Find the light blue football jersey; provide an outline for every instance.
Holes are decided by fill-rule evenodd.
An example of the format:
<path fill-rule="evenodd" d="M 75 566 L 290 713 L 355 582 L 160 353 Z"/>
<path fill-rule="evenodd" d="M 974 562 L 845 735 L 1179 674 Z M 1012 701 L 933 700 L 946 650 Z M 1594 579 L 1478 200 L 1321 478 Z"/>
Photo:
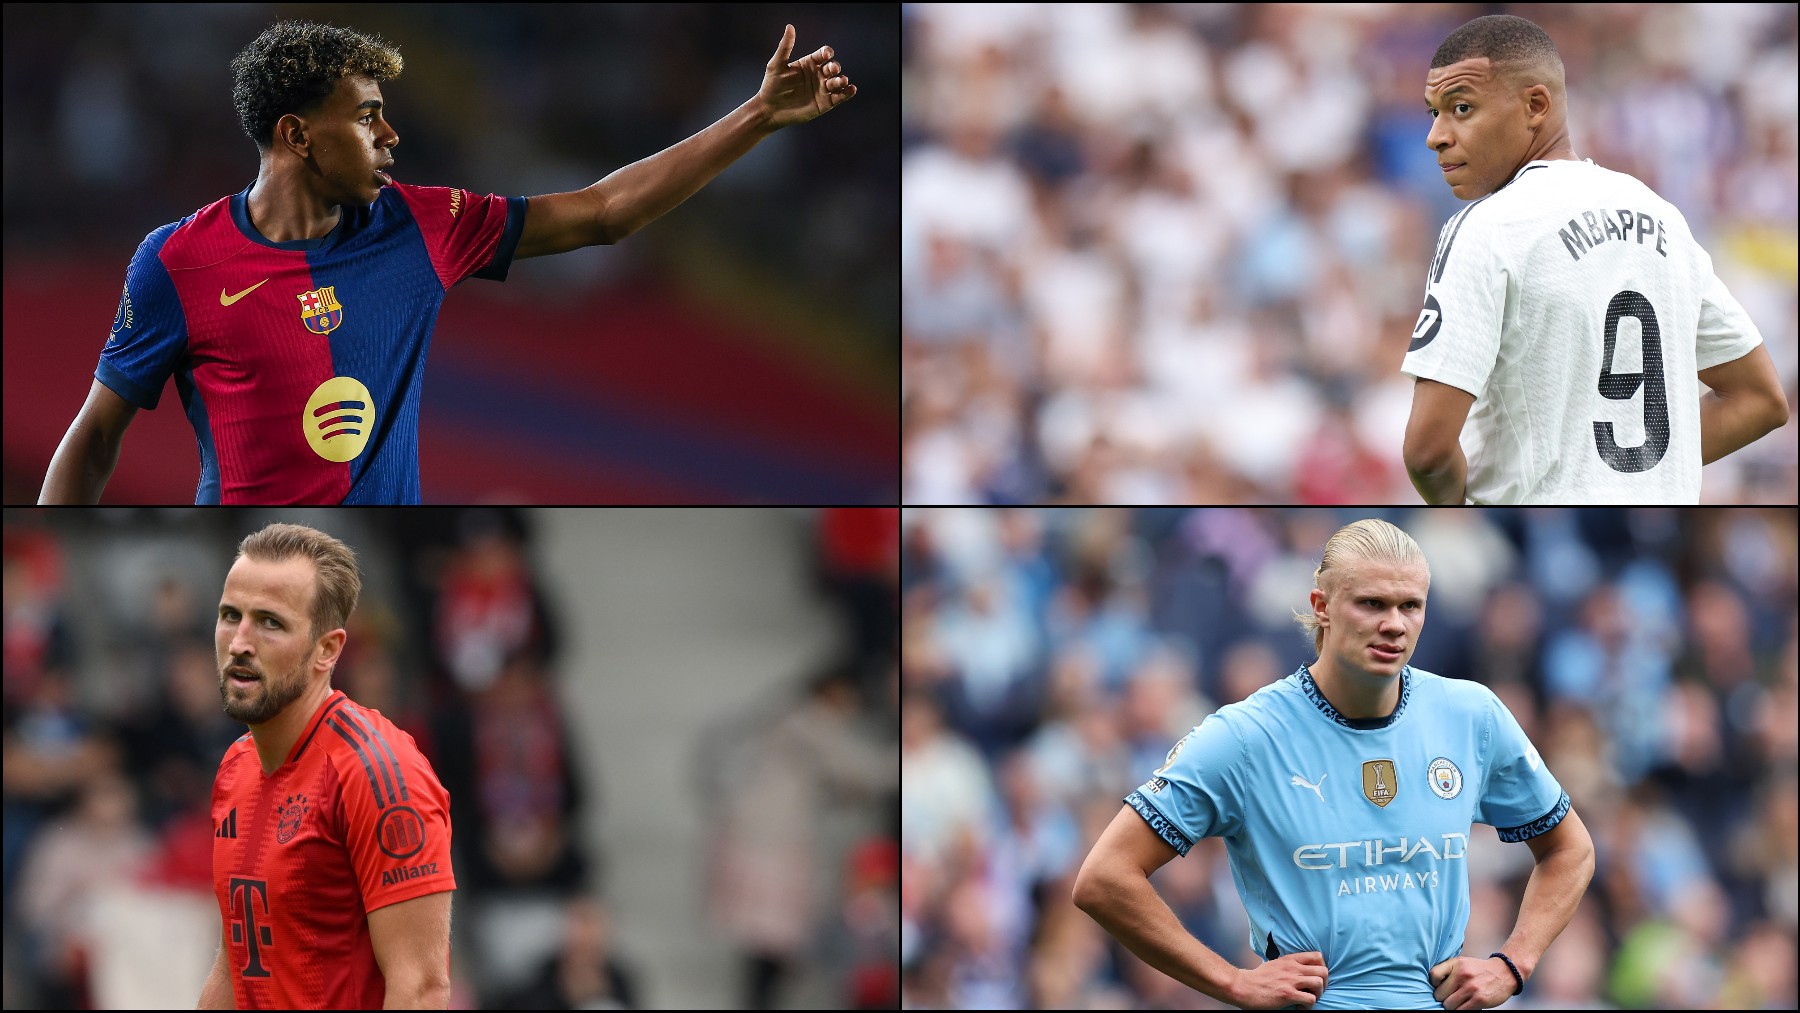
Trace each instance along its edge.
<path fill-rule="evenodd" d="M 1319 951 L 1329 968 L 1328 985 L 1315 1008 L 1440 1008 L 1427 975 L 1430 966 L 1460 952 L 1469 911 L 1466 843 L 1472 823 L 1490 823 L 1505 842 L 1521 842 L 1551 830 L 1569 813 L 1570 800 L 1503 703 L 1485 686 L 1404 667 L 1399 705 L 1388 719 L 1346 719 L 1328 702 L 1305 668 L 1209 716 L 1174 746 L 1162 768 L 1124 800 L 1183 856 L 1202 837 L 1223 837 L 1237 888 L 1249 916 L 1252 949 L 1267 959 L 1292 952 Z"/>

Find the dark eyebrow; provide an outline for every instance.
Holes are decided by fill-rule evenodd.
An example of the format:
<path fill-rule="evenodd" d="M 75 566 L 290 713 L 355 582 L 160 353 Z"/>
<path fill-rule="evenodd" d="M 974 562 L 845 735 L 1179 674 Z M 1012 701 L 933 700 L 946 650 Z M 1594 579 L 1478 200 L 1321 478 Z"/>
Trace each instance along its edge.
<path fill-rule="evenodd" d="M 365 101 L 355 108 L 359 110 L 372 108 L 378 112 L 383 106 L 382 101 L 373 99 Z"/>
<path fill-rule="evenodd" d="M 1440 99 L 1446 98 L 1459 92 L 1472 92 L 1472 89 L 1467 85 L 1458 85 L 1449 89 L 1440 95 Z M 1424 100 L 1428 108 L 1432 105 L 1430 98 L 1427 95 Z"/>

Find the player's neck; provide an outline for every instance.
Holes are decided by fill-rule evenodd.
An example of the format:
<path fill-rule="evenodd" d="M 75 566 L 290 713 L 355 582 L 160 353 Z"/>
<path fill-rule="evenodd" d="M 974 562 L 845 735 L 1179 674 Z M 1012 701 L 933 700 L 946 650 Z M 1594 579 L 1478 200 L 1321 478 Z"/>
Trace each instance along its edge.
<path fill-rule="evenodd" d="M 1315 683 L 1328 702 L 1343 716 L 1350 719 L 1375 719 L 1388 717 L 1396 710 L 1399 701 L 1400 676 L 1380 677 L 1360 672 L 1345 672 L 1333 664 L 1329 656 L 1323 656 L 1309 666 Z"/>
<path fill-rule="evenodd" d="M 281 172 L 265 160 L 247 199 L 247 212 L 253 227 L 270 243 L 322 238 L 338 225 L 340 214 L 339 205 L 328 203 L 290 175 Z"/>
<path fill-rule="evenodd" d="M 318 709 L 330 695 L 332 690 L 328 679 L 319 679 L 307 691 L 273 718 L 259 725 L 249 726 L 264 776 L 271 774 L 284 763 L 298 738 Z"/>

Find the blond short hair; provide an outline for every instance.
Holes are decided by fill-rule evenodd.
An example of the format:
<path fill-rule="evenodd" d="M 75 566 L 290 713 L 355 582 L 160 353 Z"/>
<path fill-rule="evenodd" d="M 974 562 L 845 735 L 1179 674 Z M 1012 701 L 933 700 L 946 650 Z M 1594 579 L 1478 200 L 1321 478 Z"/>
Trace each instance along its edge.
<path fill-rule="evenodd" d="M 238 546 L 238 557 L 265 562 L 279 562 L 298 557 L 310 559 L 315 565 L 315 594 L 311 614 L 313 636 L 342 627 L 355 607 L 360 593 L 360 576 L 354 551 L 342 541 L 311 527 L 287 523 L 272 523 L 245 537 Z"/>
<path fill-rule="evenodd" d="M 1429 582 L 1429 568 L 1421 550 L 1413 538 L 1400 528 L 1384 520 L 1371 518 L 1357 521 L 1340 528 L 1326 543 L 1321 562 L 1315 572 L 1315 587 L 1329 596 L 1335 588 L 1339 576 L 1353 560 L 1388 562 L 1403 565 L 1416 565 L 1425 568 Z M 1325 632 L 1311 608 L 1305 611 L 1295 610 L 1293 614 L 1304 634 L 1312 640 L 1315 651 L 1322 653 Z"/>

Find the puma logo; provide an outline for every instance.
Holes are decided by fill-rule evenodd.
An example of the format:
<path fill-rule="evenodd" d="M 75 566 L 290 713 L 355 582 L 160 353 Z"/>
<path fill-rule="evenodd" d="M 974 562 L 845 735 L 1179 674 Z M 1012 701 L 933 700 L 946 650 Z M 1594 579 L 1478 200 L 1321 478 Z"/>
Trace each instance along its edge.
<path fill-rule="evenodd" d="M 1293 776 L 1290 783 L 1293 786 L 1303 786 L 1313 790 L 1322 803 L 1322 792 L 1320 787 L 1328 774 L 1322 774 L 1319 782 L 1315 784 L 1307 781 L 1303 778 L 1297 775 Z"/>

